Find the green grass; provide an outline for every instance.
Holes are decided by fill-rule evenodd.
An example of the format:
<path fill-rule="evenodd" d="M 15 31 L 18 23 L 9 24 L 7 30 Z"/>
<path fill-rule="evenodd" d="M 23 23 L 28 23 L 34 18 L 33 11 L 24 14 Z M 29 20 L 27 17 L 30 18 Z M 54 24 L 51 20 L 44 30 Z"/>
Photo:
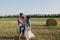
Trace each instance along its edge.
<path fill-rule="evenodd" d="M 0 18 L 0 21 L 16 21 L 18 19 L 16 18 Z"/>
<path fill-rule="evenodd" d="M 31 19 L 31 23 L 32 27 L 31 25 L 32 28 L 31 29 L 35 36 L 36 37 L 31 39 L 36 40 L 59 40 L 60 38 L 60 18 L 53 18 L 57 20 L 58 24 L 57 26 L 45 26 L 46 24 L 46 20 L 49 18 L 31 18 L 30 21 Z M 13 37 L 18 34 L 19 34 L 19 27 L 17 22 L 17 18 L 0 18 L 0 37 Z M 34 25 L 36 26 L 33 26 Z"/>

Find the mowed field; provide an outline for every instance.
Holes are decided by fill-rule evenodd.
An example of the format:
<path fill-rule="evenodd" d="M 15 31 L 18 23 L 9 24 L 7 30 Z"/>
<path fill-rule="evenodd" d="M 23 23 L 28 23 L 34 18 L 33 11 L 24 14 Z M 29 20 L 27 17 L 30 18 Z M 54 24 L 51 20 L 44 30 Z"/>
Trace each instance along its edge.
<path fill-rule="evenodd" d="M 31 21 L 31 29 L 35 36 L 36 37 L 31 39 L 34 40 L 60 40 L 60 18 L 52 18 L 56 20 L 57 20 L 57 26 L 46 26 L 46 20 L 50 18 L 32 18 L 30 19 Z M 19 28 L 17 20 L 17 18 L 0 18 L 0 37 L 16 37 L 14 36 L 19 34 Z"/>

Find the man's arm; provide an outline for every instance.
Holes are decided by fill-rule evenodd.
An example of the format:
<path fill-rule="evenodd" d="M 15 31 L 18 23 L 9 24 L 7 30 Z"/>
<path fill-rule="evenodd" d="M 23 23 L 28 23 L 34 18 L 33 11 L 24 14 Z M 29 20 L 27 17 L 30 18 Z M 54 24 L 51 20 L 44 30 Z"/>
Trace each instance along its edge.
<path fill-rule="evenodd" d="M 22 21 L 18 19 L 17 19 L 19 23 L 24 24 L 24 25 L 26 24 Z"/>

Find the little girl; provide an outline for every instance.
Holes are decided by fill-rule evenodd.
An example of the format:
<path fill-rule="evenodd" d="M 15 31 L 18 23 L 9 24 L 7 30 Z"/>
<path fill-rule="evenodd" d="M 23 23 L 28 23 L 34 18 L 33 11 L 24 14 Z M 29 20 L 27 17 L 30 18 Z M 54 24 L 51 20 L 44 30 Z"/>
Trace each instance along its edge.
<path fill-rule="evenodd" d="M 33 33 L 31 32 L 31 28 L 30 19 L 29 21 L 30 18 L 28 14 L 26 17 L 26 21 L 25 19 L 26 23 L 25 28 L 25 35 L 23 35 L 27 38 L 25 39 L 28 40 L 33 37 L 35 37 Z"/>

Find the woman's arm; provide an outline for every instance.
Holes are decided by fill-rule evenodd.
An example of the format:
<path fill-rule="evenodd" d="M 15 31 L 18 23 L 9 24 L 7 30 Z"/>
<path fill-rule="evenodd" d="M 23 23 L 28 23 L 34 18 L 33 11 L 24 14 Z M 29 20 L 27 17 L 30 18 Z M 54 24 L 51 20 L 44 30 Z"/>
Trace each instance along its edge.
<path fill-rule="evenodd" d="M 31 29 L 31 23 L 29 19 L 29 26 Z"/>
<path fill-rule="evenodd" d="M 29 19 L 28 24 L 29 29 L 27 30 L 31 30 L 31 23 Z"/>

